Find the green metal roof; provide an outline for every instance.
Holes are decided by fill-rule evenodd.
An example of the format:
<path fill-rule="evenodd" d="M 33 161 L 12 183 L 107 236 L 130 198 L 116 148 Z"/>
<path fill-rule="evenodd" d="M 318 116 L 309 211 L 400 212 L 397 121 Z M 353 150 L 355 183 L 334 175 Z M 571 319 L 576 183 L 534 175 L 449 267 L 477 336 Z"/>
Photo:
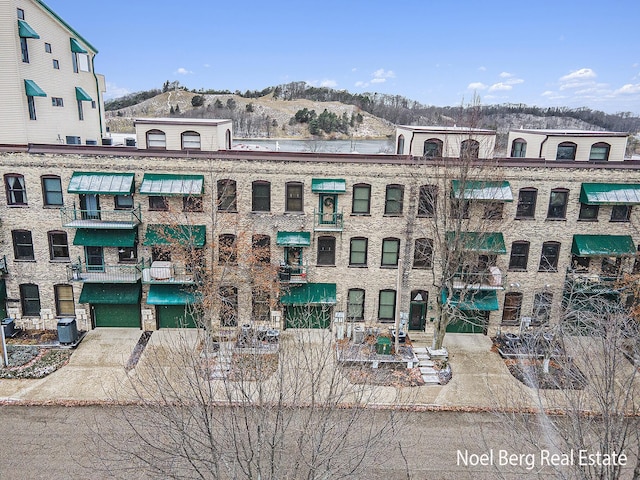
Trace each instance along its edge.
<path fill-rule="evenodd" d="M 282 246 L 292 246 L 303 247 L 310 246 L 310 232 L 291 232 L 281 231 L 277 233 L 276 244 Z"/>
<path fill-rule="evenodd" d="M 312 192 L 321 193 L 332 193 L 337 194 L 346 192 L 346 181 L 343 179 L 312 179 Z"/>
<path fill-rule="evenodd" d="M 121 174 L 100 172 L 74 172 L 70 181 L 68 188 L 68 193 L 117 195 L 126 194 L 132 194 L 134 190 L 134 173 L 125 173 Z"/>
<path fill-rule="evenodd" d="M 145 174 L 139 190 L 140 194 L 169 196 L 174 195 L 202 195 L 204 192 L 204 175 L 181 175 L 159 174 Z"/>
<path fill-rule="evenodd" d="M 80 87 L 76 87 L 76 99 L 82 101 L 93 101 L 93 100 L 89 94 Z"/>
<path fill-rule="evenodd" d="M 166 245 L 170 245 L 176 243 L 182 246 L 191 246 L 199 248 L 204 247 L 206 240 L 206 225 L 176 225 L 150 224 L 147 228 L 143 245 L 147 246 Z"/>
<path fill-rule="evenodd" d="M 136 230 L 126 230 L 120 229 L 116 230 L 100 229 L 77 229 L 72 245 L 89 246 L 118 247 L 132 247 L 135 245 L 137 232 Z"/>
<path fill-rule="evenodd" d="M 631 236 L 627 235 L 574 235 L 571 252 L 575 255 L 585 257 L 605 256 L 609 257 L 632 256 L 636 254 L 636 247 Z"/>
<path fill-rule="evenodd" d="M 291 305 L 336 304 L 336 283 L 308 283 L 299 286 L 291 287 L 289 291 L 280 297 L 280 303 L 284 305 Z"/>
<path fill-rule="evenodd" d="M 29 80 L 25 79 L 24 81 L 25 87 L 25 91 L 27 96 L 36 97 L 34 96 L 46 97 L 47 95 L 33 80 Z"/>
<path fill-rule="evenodd" d="M 171 285 L 155 284 L 150 286 L 146 304 L 152 305 L 183 305 L 195 303 L 199 301 L 199 296 L 197 292 L 187 289 L 182 285 Z"/>
<path fill-rule="evenodd" d="M 71 51 L 77 53 L 81 53 L 86 54 L 88 53 L 86 49 L 84 49 L 78 41 L 78 40 L 74 38 L 70 38 L 70 43 Z"/>
<path fill-rule="evenodd" d="M 141 283 L 130 284 L 108 283 L 84 283 L 81 294 L 79 299 L 79 303 L 105 304 L 139 304 L 141 296 Z"/>
<path fill-rule="evenodd" d="M 513 196 L 509 182 L 505 181 L 500 182 L 486 181 L 467 181 L 463 183 L 458 180 L 452 180 L 452 192 L 453 198 L 459 198 L 467 200 L 479 200 L 492 201 L 509 202 L 513 201 Z"/>
<path fill-rule="evenodd" d="M 450 304 L 456 307 L 460 310 L 471 311 L 469 310 L 486 311 L 495 311 L 499 310 L 499 306 L 496 291 L 474 291 L 470 290 L 464 292 L 464 296 L 460 298 L 460 292 L 454 294 L 449 301 Z M 447 296 L 446 291 L 442 290 L 442 299 L 443 303 L 447 303 Z"/>
<path fill-rule="evenodd" d="M 73 28 L 41 0 L 35 0 L 40 6 L 56 19 L 59 23 L 65 27 L 73 34 L 79 38 L 92 50 L 96 53 L 99 51 L 88 42 Z"/>
<path fill-rule="evenodd" d="M 598 183 L 583 183 L 581 188 L 580 199 L 581 203 L 593 205 L 614 205 L 625 204 L 627 205 L 640 204 L 640 184 L 620 184 Z"/>
<path fill-rule="evenodd" d="M 503 234 L 500 232 L 460 232 L 459 235 L 464 250 L 481 253 L 496 254 L 507 254 Z M 447 232 L 446 237 L 447 243 L 453 243 L 455 239 L 456 233 L 454 232 Z"/>
<path fill-rule="evenodd" d="M 26 21 L 18 19 L 18 25 L 19 37 L 24 38 L 29 38 L 38 39 L 41 37 L 35 31 Z"/>

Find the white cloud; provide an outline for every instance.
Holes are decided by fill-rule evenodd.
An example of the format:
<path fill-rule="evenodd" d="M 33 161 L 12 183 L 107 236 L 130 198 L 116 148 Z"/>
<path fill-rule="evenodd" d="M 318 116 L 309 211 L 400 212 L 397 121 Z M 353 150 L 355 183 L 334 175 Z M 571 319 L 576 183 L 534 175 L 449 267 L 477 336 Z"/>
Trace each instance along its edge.
<path fill-rule="evenodd" d="M 356 72 L 357 71 L 357 67 L 356 69 L 355 67 L 351 69 L 352 72 Z"/>
<path fill-rule="evenodd" d="M 376 79 L 384 79 L 395 78 L 395 73 L 391 70 L 386 71 L 383 69 L 378 69 L 372 74 L 375 80 Z M 375 82 L 378 83 L 380 82 Z"/>
<path fill-rule="evenodd" d="M 371 81 L 372 84 L 385 83 L 387 79 L 385 78 L 373 78 Z"/>
<path fill-rule="evenodd" d="M 174 74 L 185 75 L 193 74 L 195 72 L 186 69 L 182 67 L 179 67 L 174 73 Z"/>
<path fill-rule="evenodd" d="M 477 70 L 481 71 L 485 71 L 488 69 L 484 66 L 481 66 L 477 68 L 479 69 Z"/>
<path fill-rule="evenodd" d="M 588 68 L 583 68 L 572 72 L 560 78 L 560 82 L 564 82 L 583 81 L 587 79 L 595 78 L 597 75 L 592 69 Z"/>
<path fill-rule="evenodd" d="M 360 81 L 356 81 L 354 85 L 359 88 L 366 88 L 369 84 L 366 82 Z"/>
<path fill-rule="evenodd" d="M 513 77 L 513 74 L 506 72 L 502 72 L 498 75 L 502 78 L 508 78 Z"/>
<path fill-rule="evenodd" d="M 489 91 L 501 91 L 510 90 L 514 87 L 505 83 L 500 82 L 494 84 L 489 87 Z"/>
<path fill-rule="evenodd" d="M 210 64 L 203 64 L 203 67 L 206 68 L 210 68 Z"/>
<path fill-rule="evenodd" d="M 333 80 L 326 79 L 319 82 L 321 87 L 333 88 L 337 86 L 337 82 Z"/>
<path fill-rule="evenodd" d="M 106 91 L 104 95 L 105 100 L 122 97 L 132 92 L 126 88 L 122 87 L 118 87 L 118 86 L 110 82 L 106 82 Z"/>
<path fill-rule="evenodd" d="M 636 84 L 626 84 L 621 87 L 614 92 L 616 94 L 635 94 L 640 93 L 640 83 Z"/>
<path fill-rule="evenodd" d="M 468 85 L 467 89 L 472 90 L 485 90 L 487 87 L 487 85 L 486 85 L 481 82 L 473 82 Z"/>

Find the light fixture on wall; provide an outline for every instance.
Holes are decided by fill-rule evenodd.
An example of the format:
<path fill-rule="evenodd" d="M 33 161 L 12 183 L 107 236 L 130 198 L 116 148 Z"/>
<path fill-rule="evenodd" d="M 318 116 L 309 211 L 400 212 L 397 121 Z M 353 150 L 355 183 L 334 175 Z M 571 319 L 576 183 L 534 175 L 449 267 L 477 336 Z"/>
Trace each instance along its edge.
<path fill-rule="evenodd" d="M 521 287 L 521 285 L 519 283 L 515 282 L 510 284 L 510 287 L 513 288 L 517 289 Z"/>

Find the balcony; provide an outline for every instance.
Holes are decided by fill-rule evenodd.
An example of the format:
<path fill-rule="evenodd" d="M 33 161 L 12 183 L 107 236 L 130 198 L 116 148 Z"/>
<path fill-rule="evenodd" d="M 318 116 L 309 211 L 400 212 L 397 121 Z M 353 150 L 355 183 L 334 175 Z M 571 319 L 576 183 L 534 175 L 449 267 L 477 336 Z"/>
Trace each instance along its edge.
<path fill-rule="evenodd" d="M 320 212 L 314 209 L 314 231 L 335 232 L 343 232 L 343 212 L 327 213 Z"/>
<path fill-rule="evenodd" d="M 179 265 L 173 262 L 165 261 L 152 261 L 149 259 L 143 259 L 140 265 L 142 273 L 142 283 L 149 284 L 192 284 L 196 283 L 196 275 L 192 269 L 188 268 L 184 265 Z"/>
<path fill-rule="evenodd" d="M 88 265 L 78 259 L 77 262 L 67 266 L 67 281 L 71 281 L 87 283 L 137 283 L 141 278 L 141 268 L 140 263 L 121 265 Z"/>
<path fill-rule="evenodd" d="M 307 265 L 295 266 L 285 265 L 280 266 L 278 270 L 278 278 L 281 283 L 292 284 L 306 284 L 308 280 L 307 279 Z"/>
<path fill-rule="evenodd" d="M 62 208 L 60 211 L 63 226 L 69 228 L 115 229 L 133 229 L 142 222 L 141 209 L 139 205 L 134 209 L 130 210 L 83 210 L 75 208 Z"/>
<path fill-rule="evenodd" d="M 618 292 L 624 290 L 628 285 L 625 283 L 623 275 L 617 276 L 610 273 L 581 272 L 569 269 L 567 270 L 565 290 L 571 291 L 575 293 L 581 293 L 594 294 Z"/>
<path fill-rule="evenodd" d="M 503 290 L 506 282 L 506 275 L 502 273 L 498 267 L 493 266 L 481 270 L 472 268 L 458 273 L 454 276 L 453 284 L 453 288 L 457 290 Z"/>
<path fill-rule="evenodd" d="M 0 255 L 0 275 L 8 274 L 8 268 L 7 264 L 6 255 L 2 255 L 1 257 Z"/>

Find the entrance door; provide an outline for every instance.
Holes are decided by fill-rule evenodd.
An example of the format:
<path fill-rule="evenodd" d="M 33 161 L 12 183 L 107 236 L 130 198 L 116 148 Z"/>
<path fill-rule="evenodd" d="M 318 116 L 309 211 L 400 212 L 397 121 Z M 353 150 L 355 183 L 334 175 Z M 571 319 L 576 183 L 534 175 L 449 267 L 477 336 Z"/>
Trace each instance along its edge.
<path fill-rule="evenodd" d="M 99 199 L 97 194 L 80 194 L 80 205 L 81 215 L 82 219 L 96 220 L 100 220 L 100 212 Z"/>
<path fill-rule="evenodd" d="M 85 246 L 85 257 L 87 269 L 88 272 L 104 272 L 104 262 L 103 247 Z"/>
<path fill-rule="evenodd" d="M 428 294 L 425 290 L 416 290 L 411 292 L 411 298 L 409 316 L 409 330 L 422 331 L 425 329 Z"/>
<path fill-rule="evenodd" d="M 333 194 L 320 194 L 319 199 L 320 223 L 329 225 L 335 224 L 336 222 L 337 195 Z"/>

